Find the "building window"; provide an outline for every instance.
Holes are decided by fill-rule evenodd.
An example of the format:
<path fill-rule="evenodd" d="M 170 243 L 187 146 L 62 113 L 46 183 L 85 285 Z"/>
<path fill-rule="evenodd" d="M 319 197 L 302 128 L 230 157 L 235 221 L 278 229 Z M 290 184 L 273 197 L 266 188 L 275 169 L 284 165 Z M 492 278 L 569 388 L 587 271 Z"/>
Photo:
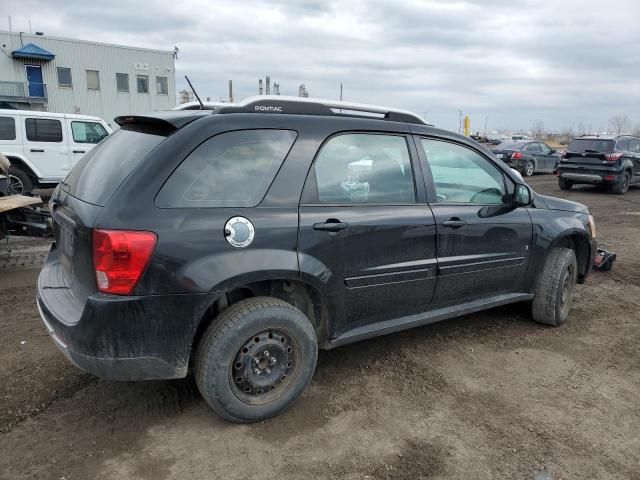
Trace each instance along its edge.
<path fill-rule="evenodd" d="M 129 92 L 129 75 L 125 73 L 116 73 L 116 77 L 117 91 L 120 92 Z"/>
<path fill-rule="evenodd" d="M 168 93 L 168 79 L 167 77 L 157 76 L 156 79 L 156 90 L 157 94 L 162 94 L 167 95 Z"/>
<path fill-rule="evenodd" d="M 58 83 L 59 87 L 65 87 L 72 88 L 72 82 L 71 69 L 64 67 L 57 67 L 57 73 Z"/>
<path fill-rule="evenodd" d="M 137 75 L 137 89 L 138 93 L 149 93 L 149 77 L 144 75 Z"/>
<path fill-rule="evenodd" d="M 62 125 L 60 121 L 51 119 L 33 118 L 27 118 L 25 121 L 27 140 L 33 142 L 48 142 L 59 143 L 63 141 Z"/>
<path fill-rule="evenodd" d="M 86 70 L 87 86 L 88 90 L 100 90 L 100 87 L 99 72 L 95 70 Z"/>

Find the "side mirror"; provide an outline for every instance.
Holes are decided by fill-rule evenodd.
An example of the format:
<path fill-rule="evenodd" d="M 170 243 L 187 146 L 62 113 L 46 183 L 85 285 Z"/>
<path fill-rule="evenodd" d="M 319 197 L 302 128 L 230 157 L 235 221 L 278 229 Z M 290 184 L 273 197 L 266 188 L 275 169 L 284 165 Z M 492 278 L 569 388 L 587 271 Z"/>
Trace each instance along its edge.
<path fill-rule="evenodd" d="M 513 200 L 514 205 L 520 207 L 529 206 L 531 202 L 532 196 L 531 191 L 527 185 L 521 184 L 517 184 L 515 188 Z"/>
<path fill-rule="evenodd" d="M 555 149 L 551 149 L 551 152 L 549 153 L 553 154 L 557 153 L 557 150 Z"/>

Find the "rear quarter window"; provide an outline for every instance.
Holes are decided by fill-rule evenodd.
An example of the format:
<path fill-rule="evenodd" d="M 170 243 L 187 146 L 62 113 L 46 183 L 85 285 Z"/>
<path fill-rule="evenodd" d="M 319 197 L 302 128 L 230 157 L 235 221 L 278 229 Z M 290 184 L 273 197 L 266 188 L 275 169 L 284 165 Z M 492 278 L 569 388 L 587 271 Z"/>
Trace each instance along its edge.
<path fill-rule="evenodd" d="M 287 130 L 264 129 L 226 132 L 208 139 L 191 152 L 172 174 L 161 189 L 156 198 L 155 205 L 162 208 L 217 207 L 254 207 L 262 200 L 293 144 L 296 138 L 296 132 Z"/>

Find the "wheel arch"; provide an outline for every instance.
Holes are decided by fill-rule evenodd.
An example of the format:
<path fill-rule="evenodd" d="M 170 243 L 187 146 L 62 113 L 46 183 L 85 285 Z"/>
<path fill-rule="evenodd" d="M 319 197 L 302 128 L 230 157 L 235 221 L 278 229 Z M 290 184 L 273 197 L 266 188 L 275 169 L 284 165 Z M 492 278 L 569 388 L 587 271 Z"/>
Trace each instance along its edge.
<path fill-rule="evenodd" d="M 561 247 L 570 248 L 575 252 L 578 268 L 578 283 L 584 283 L 588 274 L 588 269 L 590 264 L 589 260 L 592 255 L 591 246 L 588 236 L 585 232 L 574 230 L 572 231 L 565 232 L 556 238 L 550 246 L 550 248 Z"/>
<path fill-rule="evenodd" d="M 27 158 L 22 155 L 14 153 L 6 153 L 4 154 L 11 163 L 12 166 L 16 166 L 22 170 L 34 180 L 34 183 L 37 183 L 41 176 L 40 172 L 34 166 Z"/>

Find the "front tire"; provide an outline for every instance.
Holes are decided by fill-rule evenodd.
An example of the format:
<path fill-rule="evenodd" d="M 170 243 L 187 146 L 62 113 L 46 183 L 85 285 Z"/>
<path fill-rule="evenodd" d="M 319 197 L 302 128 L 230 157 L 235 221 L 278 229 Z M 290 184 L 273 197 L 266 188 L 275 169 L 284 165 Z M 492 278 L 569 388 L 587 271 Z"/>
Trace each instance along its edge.
<path fill-rule="evenodd" d="M 314 373 L 317 361 L 317 339 L 313 325 L 303 313 L 286 302 L 271 297 L 255 297 L 238 302 L 222 312 L 207 329 L 198 347 L 195 363 L 195 378 L 201 394 L 214 411 L 224 419 L 238 423 L 262 421 L 279 414 L 291 406 L 309 383 Z"/>
<path fill-rule="evenodd" d="M 543 269 L 539 276 L 534 294 L 532 309 L 533 318 L 536 322 L 553 326 L 558 326 L 565 322 L 569 313 L 577 279 L 577 263 L 575 252 L 568 248 L 557 247 L 552 249 L 547 258 Z"/>
<path fill-rule="evenodd" d="M 559 178 L 558 181 L 559 188 L 562 190 L 569 190 L 572 188 L 573 184 L 571 181 L 561 178 Z"/>
<path fill-rule="evenodd" d="M 33 183 L 31 179 L 27 173 L 17 167 L 11 166 L 8 177 L 9 177 L 9 193 L 16 195 L 21 195 L 25 193 L 30 192 L 33 188 Z"/>

